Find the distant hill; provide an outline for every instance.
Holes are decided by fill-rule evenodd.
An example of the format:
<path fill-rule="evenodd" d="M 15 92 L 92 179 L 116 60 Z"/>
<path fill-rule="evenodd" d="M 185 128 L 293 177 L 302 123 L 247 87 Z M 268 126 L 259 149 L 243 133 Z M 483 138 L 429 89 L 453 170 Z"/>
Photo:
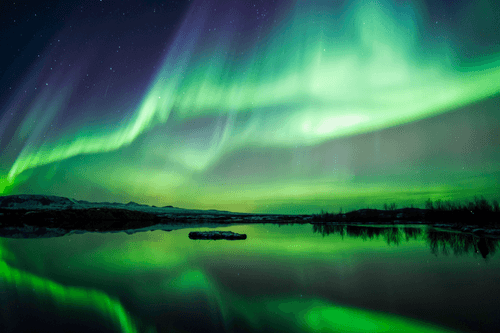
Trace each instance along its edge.
<path fill-rule="evenodd" d="M 126 204 L 105 202 L 95 203 L 56 196 L 34 195 L 12 195 L 0 197 L 0 236 L 24 238 L 35 237 L 47 237 L 60 236 L 76 230 L 83 231 L 125 231 L 132 234 L 135 230 L 149 228 L 159 225 L 198 224 L 221 224 L 267 222 L 304 222 L 311 216 L 294 216 L 270 214 L 251 214 L 212 210 L 193 210 L 178 208 L 170 206 L 158 207 L 130 202 Z M 164 231 L 165 227 L 158 227 Z"/>

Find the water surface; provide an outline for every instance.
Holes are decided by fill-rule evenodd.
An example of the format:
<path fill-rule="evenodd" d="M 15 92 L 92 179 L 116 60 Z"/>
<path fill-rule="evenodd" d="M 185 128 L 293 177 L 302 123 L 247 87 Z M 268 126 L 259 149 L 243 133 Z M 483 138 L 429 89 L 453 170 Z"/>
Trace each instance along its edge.
<path fill-rule="evenodd" d="M 498 241 L 467 235 L 430 230 L 425 227 L 347 227 L 312 225 L 240 225 L 213 229 L 201 228 L 146 232 L 129 235 L 125 233 L 90 233 L 43 239 L 0 239 L 0 331 L 77 332 L 99 331 L 122 332 L 362 332 L 396 331 L 417 332 L 491 332 L 500 326 L 499 292 L 497 287 L 500 265 L 497 254 Z M 189 231 L 217 230 L 247 233 L 245 241 L 227 241 L 189 240 Z"/>

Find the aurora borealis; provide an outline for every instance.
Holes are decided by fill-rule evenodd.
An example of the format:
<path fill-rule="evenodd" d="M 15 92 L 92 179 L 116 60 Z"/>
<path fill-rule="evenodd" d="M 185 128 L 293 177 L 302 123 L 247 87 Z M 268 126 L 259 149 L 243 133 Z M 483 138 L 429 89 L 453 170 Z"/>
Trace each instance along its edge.
<path fill-rule="evenodd" d="M 88 201 L 134 201 L 151 205 L 250 212 L 291 213 L 314 213 L 322 209 L 379 207 L 386 202 L 420 206 L 426 199 L 465 200 L 480 194 L 489 199 L 500 199 L 498 188 L 500 177 L 500 31 L 500 6 L 496 0 L 474 2 L 462 1 L 260 1 L 236 2 L 199 0 L 174 2 L 132 1 L 119 4 L 104 0 L 92 2 L 74 1 L 44 3 L 35 7 L 11 3 L 2 4 L 1 25 L 9 61 L 2 64 L 0 106 L 0 195 L 23 193 L 59 195 Z"/>

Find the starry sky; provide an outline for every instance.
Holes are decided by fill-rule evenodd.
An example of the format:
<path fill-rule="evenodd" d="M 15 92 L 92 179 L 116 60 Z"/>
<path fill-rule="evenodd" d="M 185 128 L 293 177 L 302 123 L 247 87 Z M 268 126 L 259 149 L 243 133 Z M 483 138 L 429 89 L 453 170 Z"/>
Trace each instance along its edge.
<path fill-rule="evenodd" d="M 497 0 L 355 1 L 234 1 L 202 0 L 180 1 L 45 1 L 34 4 L 17 1 L 3 1 L 0 5 L 0 30 L 3 60 L 0 66 L 0 195 L 27 193 L 58 195 L 88 201 L 136 202 L 160 206 L 267 213 L 316 213 L 323 210 L 379 208 L 385 203 L 422 207 L 426 199 L 464 201 L 482 194 L 487 200 L 500 199 L 500 30 L 500 4 Z"/>

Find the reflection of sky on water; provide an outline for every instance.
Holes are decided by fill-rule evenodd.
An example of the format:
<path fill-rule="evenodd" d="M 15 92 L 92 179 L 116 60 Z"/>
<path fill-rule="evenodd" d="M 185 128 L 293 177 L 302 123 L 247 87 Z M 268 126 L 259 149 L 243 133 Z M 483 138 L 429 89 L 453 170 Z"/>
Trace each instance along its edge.
<path fill-rule="evenodd" d="M 345 329 L 348 324 L 356 331 L 381 330 L 386 324 L 409 331 L 445 332 L 424 322 L 466 331 L 462 326 L 465 317 L 469 325 L 494 325 L 492 317 L 485 321 L 479 319 L 494 308 L 498 297 L 491 288 L 500 270 L 497 258 L 490 253 L 486 261 L 479 255 L 464 251 L 461 256 L 432 254 L 424 228 L 421 232 L 408 229 L 381 229 L 373 233 L 358 229 L 345 230 L 343 234 L 332 232 L 328 235 L 315 232 L 312 225 L 248 225 L 217 229 L 248 234 L 245 241 L 193 241 L 188 238 L 189 229 L 169 232 L 149 232 L 134 234 L 87 234 L 48 239 L 3 241 L 4 265 L 3 274 L 22 274 L 27 282 L 16 286 L 4 278 L 4 288 L 22 291 L 30 290 L 27 299 L 40 295 L 57 304 L 64 293 L 56 291 L 77 289 L 119 302 L 110 313 L 104 307 L 74 303 L 68 295 L 65 302 L 91 308 L 116 327 L 121 325 L 113 311 L 122 309 L 127 316 L 122 319 L 141 328 L 156 325 L 157 331 L 179 329 L 194 330 L 203 328 L 215 331 L 230 330 L 236 325 L 245 325 L 252 330 L 286 327 L 291 331 L 317 331 L 319 327 Z M 37 290 L 35 279 L 60 287 Z M 456 285 L 469 285 L 457 294 Z M 353 317 L 364 319 L 355 322 L 349 321 Z"/>

